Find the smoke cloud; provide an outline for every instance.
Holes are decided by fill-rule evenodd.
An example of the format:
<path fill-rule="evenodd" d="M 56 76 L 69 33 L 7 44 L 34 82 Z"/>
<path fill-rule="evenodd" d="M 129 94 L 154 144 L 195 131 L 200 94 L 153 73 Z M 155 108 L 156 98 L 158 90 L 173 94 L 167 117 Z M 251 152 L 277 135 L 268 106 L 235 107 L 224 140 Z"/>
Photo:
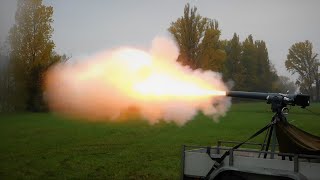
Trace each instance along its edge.
<path fill-rule="evenodd" d="M 185 123 L 190 120 L 200 111 L 216 120 L 219 117 L 224 115 L 230 106 L 230 99 L 224 96 L 227 87 L 223 82 L 220 74 L 212 71 L 193 70 L 186 66 L 180 65 L 176 60 L 179 54 L 179 50 L 173 41 L 162 37 L 158 37 L 153 40 L 151 50 L 145 51 L 128 47 L 124 47 L 106 51 L 76 62 L 59 64 L 51 68 L 47 73 L 45 83 L 46 98 L 52 111 L 65 115 L 79 117 L 91 120 L 98 120 L 117 121 L 123 119 L 132 119 L 132 116 L 138 116 L 148 121 L 152 124 L 156 123 L 161 120 L 169 122 L 173 121 L 180 125 Z"/>

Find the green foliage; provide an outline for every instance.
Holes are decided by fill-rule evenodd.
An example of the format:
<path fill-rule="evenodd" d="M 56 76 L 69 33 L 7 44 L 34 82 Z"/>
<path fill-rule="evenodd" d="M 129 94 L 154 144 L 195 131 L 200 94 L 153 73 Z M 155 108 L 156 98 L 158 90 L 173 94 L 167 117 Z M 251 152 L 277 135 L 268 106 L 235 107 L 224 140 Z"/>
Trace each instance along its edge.
<path fill-rule="evenodd" d="M 227 55 L 225 67 L 225 75 L 226 79 L 230 79 L 234 81 L 235 83 L 234 87 L 232 88 L 235 90 L 244 90 L 245 85 L 244 82 L 246 74 L 244 66 L 241 60 L 242 58 L 242 48 L 241 44 L 239 40 L 239 37 L 235 32 L 233 37 L 230 41 L 226 41 L 225 46 L 225 50 Z"/>
<path fill-rule="evenodd" d="M 261 41 L 255 41 L 256 57 L 257 70 L 256 73 L 257 79 L 256 84 L 258 88 L 255 90 L 260 91 L 269 91 L 269 92 L 273 90 L 272 87 L 273 82 L 277 79 L 277 76 L 274 70 L 273 72 L 271 68 L 271 63 L 269 59 L 268 52 L 266 45 L 264 41 L 260 40 Z"/>
<path fill-rule="evenodd" d="M 232 79 L 235 83 L 234 90 L 257 91 L 277 91 L 274 88 L 274 83 L 277 81 L 278 77 L 269 59 L 268 55 L 268 51 L 265 42 L 261 40 L 254 41 L 252 35 L 250 35 L 241 43 L 237 34 L 235 33 L 233 37 L 230 41 L 226 41 L 224 47 L 227 54 L 227 57 L 225 65 L 225 75 L 226 79 Z"/>
<path fill-rule="evenodd" d="M 219 123 L 215 123 L 210 119 L 200 114 L 184 126 L 180 127 L 169 123 L 162 123 L 151 125 L 141 120 L 131 121 L 127 123 L 103 122 L 89 122 L 74 120 L 70 120 L 50 114 L 40 113 L 30 113 L 6 115 L 0 115 L 0 179 L 178 179 L 181 171 L 180 163 L 181 159 L 181 145 L 195 145 L 208 146 L 213 145 L 219 140 L 225 140 L 242 141 L 270 122 L 271 115 L 270 106 L 264 103 L 242 103 L 232 105 L 231 109 L 224 118 L 221 118 Z M 293 124 L 306 131 L 319 136 L 320 121 L 317 121 L 318 117 L 300 108 L 291 108 L 289 119 Z M 320 104 L 312 104 L 311 110 L 320 113 Z M 252 140 L 256 142 L 263 142 L 264 134 Z"/>
<path fill-rule="evenodd" d="M 42 4 L 42 0 L 19 0 L 18 3 L 15 19 L 15 23 L 10 30 L 9 35 L 10 52 L 11 68 L 12 74 L 14 78 L 15 100 L 16 109 L 21 110 L 39 111 L 45 109 L 45 107 L 42 96 L 42 83 L 45 70 L 55 62 L 60 61 L 61 57 L 59 55 L 55 54 L 53 50 L 55 46 L 53 41 L 51 39 L 53 31 L 51 24 L 53 21 L 52 17 L 53 13 L 53 7 L 48 7 Z"/>
<path fill-rule="evenodd" d="M 244 83 L 246 86 L 244 90 L 249 91 L 253 91 L 256 86 L 255 86 L 259 80 L 257 76 L 256 76 L 258 72 L 258 65 L 256 55 L 256 50 L 252 35 L 249 35 L 248 38 L 246 38 L 242 45 L 242 49 L 243 48 L 241 61 L 245 69 L 246 74 L 244 79 Z"/>
<path fill-rule="evenodd" d="M 222 71 L 225 57 L 225 53 L 221 46 L 219 39 L 220 35 L 220 31 L 218 27 L 218 22 L 201 16 L 197 12 L 197 7 L 190 8 L 190 4 L 187 4 L 184 9 L 184 15 L 176 20 L 175 22 L 172 22 L 170 27 L 168 30 L 173 36 L 178 45 L 180 50 L 180 54 L 178 60 L 180 62 L 184 65 L 187 65 L 194 69 L 200 68 L 206 70 Z"/>
<path fill-rule="evenodd" d="M 235 83 L 234 90 L 259 91 L 274 91 L 274 85 L 278 78 L 275 70 L 273 69 L 268 56 L 268 50 L 264 41 L 254 41 L 252 35 L 249 35 L 242 44 L 239 40 L 239 36 L 235 33 L 232 39 L 223 41 L 219 40 L 221 32 L 218 25 L 218 22 L 199 15 L 196 7 L 190 8 L 190 4 L 187 4 L 184 9 L 184 15 L 173 22 L 168 30 L 172 34 L 180 49 L 180 54 L 177 60 L 184 65 L 188 65 L 194 69 L 200 68 L 204 70 L 211 70 L 223 73 L 226 80 L 232 79 Z"/>
<path fill-rule="evenodd" d="M 319 85 L 320 76 L 318 71 L 319 67 L 319 59 L 316 58 L 318 54 L 313 53 L 313 47 L 312 43 L 307 40 L 304 42 L 299 42 L 292 45 L 289 50 L 285 64 L 287 70 L 293 74 L 297 73 L 299 76 L 298 81 L 297 79 L 296 84 L 300 87 L 300 91 L 304 93 L 310 94 L 311 96 L 316 95 L 316 99 L 319 100 Z M 315 82 L 316 86 L 316 93 L 312 92 L 312 87 Z"/>

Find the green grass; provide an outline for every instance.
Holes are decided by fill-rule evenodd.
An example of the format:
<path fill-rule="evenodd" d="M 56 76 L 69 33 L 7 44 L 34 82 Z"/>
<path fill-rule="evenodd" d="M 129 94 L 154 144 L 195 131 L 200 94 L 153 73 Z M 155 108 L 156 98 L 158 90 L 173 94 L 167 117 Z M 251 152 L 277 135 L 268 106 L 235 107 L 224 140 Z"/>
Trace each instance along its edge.
<path fill-rule="evenodd" d="M 269 105 L 262 103 L 242 103 L 233 105 L 227 116 L 220 118 L 220 123 L 215 123 L 210 119 L 200 114 L 187 124 L 181 127 L 171 123 L 159 123 L 155 125 L 150 125 L 142 120 L 119 123 L 103 122 L 91 122 L 70 120 L 50 114 L 34 114 L 30 113 L 7 115 L 0 115 L 0 179 L 178 179 L 180 174 L 181 145 L 213 145 L 219 140 L 243 140 L 268 123 L 272 116 Z M 320 117 L 294 106 L 288 119 L 295 125 L 311 133 L 320 136 Z M 320 104 L 313 104 L 310 110 L 320 113 Z M 261 135 L 253 141 L 260 142 L 265 136 Z"/>

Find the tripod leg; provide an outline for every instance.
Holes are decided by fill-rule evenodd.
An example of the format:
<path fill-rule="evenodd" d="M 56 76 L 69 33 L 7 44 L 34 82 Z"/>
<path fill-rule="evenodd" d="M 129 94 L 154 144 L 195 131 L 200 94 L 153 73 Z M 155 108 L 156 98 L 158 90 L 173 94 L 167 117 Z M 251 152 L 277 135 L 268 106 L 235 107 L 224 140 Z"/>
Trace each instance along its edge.
<path fill-rule="evenodd" d="M 263 143 L 260 150 L 261 151 L 263 151 L 265 147 L 268 135 L 270 132 L 269 133 L 270 129 L 268 129 L 265 135 Z M 261 154 L 261 152 L 260 152 L 258 158 L 260 158 Z"/>
<path fill-rule="evenodd" d="M 271 152 L 274 153 L 276 148 L 277 141 L 275 129 L 276 127 L 273 128 L 272 137 L 272 138 L 271 142 L 272 140 L 271 145 Z M 274 154 L 271 154 L 270 158 L 273 159 L 274 159 Z"/>
<path fill-rule="evenodd" d="M 268 133 L 268 138 L 265 151 L 267 152 L 269 149 L 271 139 L 274 125 L 273 124 L 270 128 L 269 135 Z M 267 157 L 267 153 L 265 153 L 264 156 L 265 159 Z"/>

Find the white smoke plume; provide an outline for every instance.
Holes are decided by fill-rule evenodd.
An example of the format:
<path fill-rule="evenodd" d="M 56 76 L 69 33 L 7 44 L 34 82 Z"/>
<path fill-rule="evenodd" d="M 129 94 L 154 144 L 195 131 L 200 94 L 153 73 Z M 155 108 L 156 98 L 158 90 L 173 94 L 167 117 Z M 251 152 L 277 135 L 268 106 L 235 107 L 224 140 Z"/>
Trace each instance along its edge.
<path fill-rule="evenodd" d="M 46 98 L 52 111 L 65 115 L 85 118 L 91 120 L 98 120 L 117 121 L 124 118 L 130 119 L 132 115 L 137 115 L 153 124 L 161 120 L 168 121 L 173 121 L 180 125 L 185 123 L 190 120 L 200 111 L 216 120 L 219 117 L 224 115 L 230 106 L 230 99 L 224 96 L 227 88 L 223 82 L 220 74 L 212 71 L 193 70 L 186 66 L 182 66 L 176 61 L 179 51 L 173 41 L 162 37 L 155 38 L 149 51 L 145 51 L 129 47 L 110 50 L 95 55 L 74 63 L 69 63 L 59 64 L 50 69 L 47 74 L 45 84 Z"/>

